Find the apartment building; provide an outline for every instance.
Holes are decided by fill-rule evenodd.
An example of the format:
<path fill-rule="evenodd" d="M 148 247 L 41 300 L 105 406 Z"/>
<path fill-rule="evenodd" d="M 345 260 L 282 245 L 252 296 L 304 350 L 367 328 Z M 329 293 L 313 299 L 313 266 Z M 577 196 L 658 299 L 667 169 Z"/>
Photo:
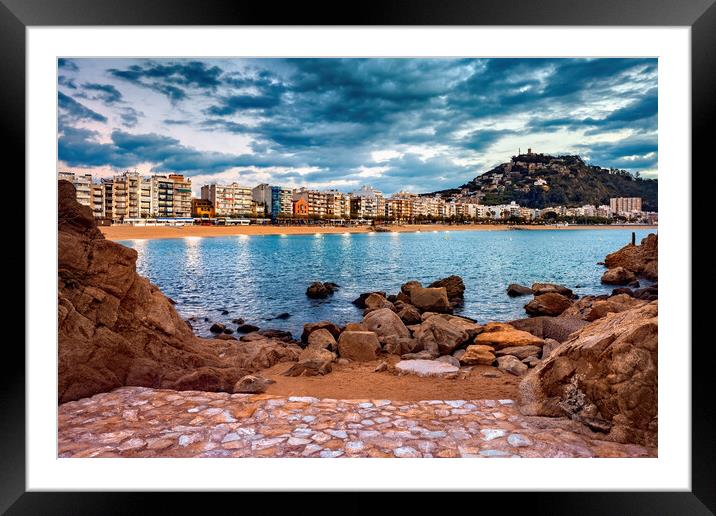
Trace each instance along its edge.
<path fill-rule="evenodd" d="M 345 194 L 334 189 L 332 189 L 324 192 L 326 199 L 326 214 L 329 218 L 340 219 L 345 219 L 350 218 L 350 198 Z"/>
<path fill-rule="evenodd" d="M 618 214 L 636 212 L 642 212 L 642 199 L 639 197 L 619 197 L 617 198 L 610 198 L 610 208 L 613 214 Z"/>
<path fill-rule="evenodd" d="M 252 212 L 252 189 L 238 184 L 239 183 L 234 183 L 227 185 L 220 185 L 214 184 L 201 186 L 201 198 L 210 200 L 213 204 L 216 216 L 221 217 L 250 216 Z"/>
<path fill-rule="evenodd" d="M 298 189 L 293 192 L 293 198 L 294 202 L 302 199 L 306 201 L 308 209 L 308 215 L 312 217 L 324 218 L 327 214 L 328 209 L 327 204 L 327 195 L 323 192 L 315 190 L 311 190 L 301 187 L 303 188 Z"/>
<path fill-rule="evenodd" d="M 264 183 L 257 186 L 252 189 L 252 198 L 257 208 L 257 215 L 262 217 L 271 214 L 272 196 L 272 187 L 269 185 Z M 263 212 L 259 207 L 259 206 L 263 208 Z"/>
<path fill-rule="evenodd" d="M 170 174 L 167 178 L 173 182 L 173 217 L 191 217 L 192 209 L 192 191 L 191 180 L 179 174 Z"/>
<path fill-rule="evenodd" d="M 58 179 L 70 181 L 75 186 L 76 192 L 76 199 L 80 204 L 91 207 L 92 205 L 92 195 L 91 188 L 92 190 L 93 179 L 91 174 L 77 175 L 71 172 L 58 172 Z"/>
<path fill-rule="evenodd" d="M 272 185 L 271 190 L 270 216 L 275 219 L 280 216 L 284 216 L 289 217 L 293 215 L 293 207 L 292 192 L 290 189 Z"/>
<path fill-rule="evenodd" d="M 368 218 L 385 217 L 385 200 L 381 192 L 365 184 L 362 188 L 350 194 L 350 213 L 360 219 Z"/>
<path fill-rule="evenodd" d="M 393 197 L 385 200 L 385 215 L 387 218 L 402 222 L 411 220 L 414 216 L 413 209 L 413 198 L 402 198 L 393 196 Z"/>

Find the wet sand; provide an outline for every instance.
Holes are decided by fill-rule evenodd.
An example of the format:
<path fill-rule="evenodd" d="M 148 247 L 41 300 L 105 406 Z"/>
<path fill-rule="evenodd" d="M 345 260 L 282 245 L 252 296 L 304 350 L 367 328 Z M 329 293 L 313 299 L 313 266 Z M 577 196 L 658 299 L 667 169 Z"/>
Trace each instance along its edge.
<path fill-rule="evenodd" d="M 159 226 L 141 226 L 118 225 L 114 226 L 103 226 L 99 228 L 108 240 L 152 239 L 198 237 L 213 237 L 243 235 L 285 235 L 318 234 L 365 233 L 373 232 L 374 228 L 367 226 L 340 227 L 332 226 L 285 226 L 263 225 L 233 226 L 183 226 L 179 227 Z M 388 226 L 391 232 L 470 231 L 508 231 L 511 226 L 495 224 L 432 224 L 419 225 L 394 225 Z M 657 226 L 643 225 L 583 225 L 575 226 L 533 225 L 516 226 L 522 230 L 576 230 L 599 229 L 629 229 L 634 230 L 657 229 Z"/>

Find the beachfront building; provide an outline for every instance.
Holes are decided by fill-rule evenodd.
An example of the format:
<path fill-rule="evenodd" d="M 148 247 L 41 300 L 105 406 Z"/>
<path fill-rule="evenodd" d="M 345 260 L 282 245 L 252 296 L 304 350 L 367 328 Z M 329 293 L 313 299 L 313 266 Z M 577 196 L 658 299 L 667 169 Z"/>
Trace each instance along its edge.
<path fill-rule="evenodd" d="M 192 193 L 191 180 L 179 174 L 171 174 L 167 177 L 173 182 L 173 208 L 172 217 L 190 217 L 192 209 Z"/>
<path fill-rule="evenodd" d="M 252 212 L 252 189 L 238 184 L 239 183 L 233 183 L 229 185 L 221 185 L 213 184 L 201 186 L 201 198 L 210 200 L 214 207 L 216 217 L 250 216 Z"/>
<path fill-rule="evenodd" d="M 610 198 L 610 208 L 613 214 L 628 214 L 632 212 L 642 212 L 642 199 L 639 197 L 619 197 L 617 198 Z"/>
<path fill-rule="evenodd" d="M 152 202 L 152 184 L 150 179 L 142 177 L 139 173 L 127 171 L 111 178 L 103 178 L 102 183 L 104 199 L 104 216 L 111 219 L 115 222 L 121 222 L 125 219 L 147 218 L 151 216 Z"/>
<path fill-rule="evenodd" d="M 94 217 L 99 219 L 101 218 L 105 218 L 105 200 L 104 196 L 105 190 L 104 185 L 96 183 L 91 183 L 91 206 Z"/>
<path fill-rule="evenodd" d="M 323 192 L 315 190 L 310 190 L 303 187 L 293 191 L 293 202 L 297 201 L 301 199 L 305 200 L 307 205 L 308 216 L 315 218 L 324 218 L 327 214 L 327 195 Z"/>
<path fill-rule="evenodd" d="M 293 215 L 293 205 L 292 192 L 290 189 L 277 186 L 271 186 L 271 199 L 269 211 L 271 218 L 274 219 L 281 217 L 289 217 Z"/>
<path fill-rule="evenodd" d="M 172 180 L 165 176 L 154 176 L 150 178 L 151 188 L 151 216 L 155 218 L 158 217 L 172 217 L 174 212 L 174 184 Z"/>
<path fill-rule="evenodd" d="M 417 197 L 414 202 L 414 212 L 416 217 L 436 219 L 444 218 L 445 214 L 445 201 L 438 195 L 431 197 Z"/>
<path fill-rule="evenodd" d="M 271 214 L 272 196 L 272 187 L 265 183 L 256 186 L 252 190 L 252 198 L 255 204 L 257 216 L 263 217 Z M 263 212 L 259 207 L 260 205 L 263 209 Z"/>
<path fill-rule="evenodd" d="M 92 203 L 91 186 L 92 188 L 93 180 L 91 174 L 77 175 L 71 172 L 58 172 L 58 179 L 62 180 L 66 180 L 70 182 L 75 186 L 76 192 L 76 200 L 82 205 L 91 207 Z"/>
<path fill-rule="evenodd" d="M 381 217 L 385 217 L 385 201 L 382 192 L 367 185 L 365 185 L 360 189 L 350 194 L 350 212 L 352 216 L 362 219 Z"/>
<path fill-rule="evenodd" d="M 334 189 L 331 189 L 324 192 L 326 200 L 326 216 L 333 219 L 345 219 L 350 218 L 350 199 L 347 195 Z"/>
<path fill-rule="evenodd" d="M 298 217 L 308 217 L 309 211 L 309 207 L 308 200 L 304 197 L 300 197 L 297 199 L 292 201 L 292 206 L 293 204 L 292 210 L 293 216 Z"/>
<path fill-rule="evenodd" d="M 192 201 L 192 217 L 201 218 L 213 218 L 215 215 L 213 205 L 211 201 L 207 199 L 196 198 L 192 198 L 191 203 Z"/>
<path fill-rule="evenodd" d="M 402 192 L 393 196 L 385 201 L 385 216 L 390 219 L 400 222 L 404 222 L 412 220 L 413 216 L 413 194 L 408 194 L 411 196 L 401 196 Z"/>

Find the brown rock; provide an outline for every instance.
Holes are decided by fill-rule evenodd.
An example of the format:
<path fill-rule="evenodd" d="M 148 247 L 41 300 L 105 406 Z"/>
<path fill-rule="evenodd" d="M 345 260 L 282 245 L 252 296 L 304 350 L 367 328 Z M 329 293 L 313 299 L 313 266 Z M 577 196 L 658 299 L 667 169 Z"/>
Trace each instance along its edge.
<path fill-rule="evenodd" d="M 389 309 L 394 312 L 397 311 L 394 306 L 392 302 L 388 301 L 385 297 L 378 294 L 370 294 L 365 300 L 364 304 L 365 308 L 364 315 L 376 310 L 385 309 Z"/>
<path fill-rule="evenodd" d="M 447 296 L 452 305 L 462 304 L 464 297 L 465 286 L 461 277 L 456 275 L 453 275 L 436 281 L 430 284 L 428 288 L 436 288 L 445 287 Z"/>
<path fill-rule="evenodd" d="M 634 246 L 630 244 L 615 252 L 608 255 L 605 259 L 605 264 L 608 269 L 612 269 L 617 267 L 621 267 L 632 272 L 637 275 L 654 281 L 658 279 L 658 236 L 655 234 L 650 234 L 642 240 L 640 245 Z"/>
<path fill-rule="evenodd" d="M 413 280 L 407 282 L 401 286 L 401 292 L 406 295 L 410 296 L 412 289 L 417 287 L 418 288 L 422 288 L 422 284 L 419 281 Z"/>
<path fill-rule="evenodd" d="M 493 347 L 485 345 L 469 345 L 465 350 L 463 354 L 459 357 L 459 362 L 464 365 L 492 365 L 496 359 Z"/>
<path fill-rule="evenodd" d="M 608 313 L 617 313 L 647 304 L 647 300 L 640 300 L 626 294 L 620 294 L 611 296 L 585 296 L 576 302 L 569 308 L 562 313 L 559 318 L 568 317 L 577 317 L 590 322 L 605 316 Z"/>
<path fill-rule="evenodd" d="M 309 298 L 316 299 L 322 299 L 326 298 L 334 293 L 338 286 L 334 283 L 328 282 L 324 283 L 318 282 L 312 282 L 307 289 L 306 294 Z"/>
<path fill-rule="evenodd" d="M 374 332 L 378 337 L 379 341 L 383 342 L 386 337 L 391 337 L 405 338 L 410 337 L 410 333 L 398 315 L 393 312 L 390 308 L 381 308 L 368 313 L 364 318 L 363 323 L 368 329 L 368 331 Z"/>
<path fill-rule="evenodd" d="M 274 381 L 258 375 L 246 375 L 235 384 L 233 391 L 235 393 L 261 393 L 265 392 L 270 384 L 275 383 Z"/>
<path fill-rule="evenodd" d="M 385 338 L 383 345 L 383 351 L 390 354 L 401 355 L 414 352 L 418 347 L 418 340 L 407 337 L 390 336 Z"/>
<path fill-rule="evenodd" d="M 527 373 L 529 367 L 517 358 L 511 355 L 505 355 L 507 356 L 498 357 L 497 360 L 498 365 L 498 369 L 509 372 L 514 375 L 521 376 Z"/>
<path fill-rule="evenodd" d="M 384 292 L 369 292 L 365 293 L 361 293 L 359 297 L 352 301 L 353 304 L 360 308 L 366 308 L 365 302 L 368 297 L 373 294 L 379 295 L 385 298 L 387 294 Z"/>
<path fill-rule="evenodd" d="M 574 294 L 572 290 L 562 285 L 555 284 L 551 283 L 534 283 L 532 286 L 533 295 L 537 296 L 549 293 L 557 293 L 569 298 L 572 298 Z"/>
<path fill-rule="evenodd" d="M 601 282 L 605 284 L 622 285 L 626 285 L 636 280 L 636 275 L 631 271 L 619 266 L 608 270 L 602 275 Z"/>
<path fill-rule="evenodd" d="M 553 352 L 561 343 L 556 340 L 547 338 L 545 340 L 545 344 L 542 348 L 541 359 L 544 359 L 550 356 Z"/>
<path fill-rule="evenodd" d="M 496 331 L 486 331 L 478 335 L 474 340 L 475 344 L 480 344 L 492 346 L 496 349 L 500 349 L 514 347 L 535 346 L 540 348 L 545 344 L 542 339 L 522 330 L 518 330 L 506 324 L 502 324 L 500 329 Z"/>
<path fill-rule="evenodd" d="M 647 305 L 618 313 L 612 313 L 588 325 L 560 346 L 520 383 L 521 412 L 528 415 L 555 416 L 567 415 L 608 433 L 607 439 L 655 446 L 657 426 L 658 312 L 658 300 Z"/>
<path fill-rule="evenodd" d="M 555 316 L 559 315 L 572 305 L 572 301 L 568 298 L 561 294 L 554 292 L 537 295 L 532 301 L 525 305 L 525 309 L 528 314 L 533 316 L 538 315 L 544 315 Z"/>
<path fill-rule="evenodd" d="M 350 331 L 345 331 L 340 336 L 338 342 L 338 352 L 341 357 L 354 361 L 370 361 L 376 359 L 381 348 L 376 333 L 369 331 L 364 332 Z"/>
<path fill-rule="evenodd" d="M 337 348 L 337 342 L 331 333 L 326 328 L 320 328 L 310 333 L 308 340 L 308 344 L 307 348 L 314 349 L 326 349 L 330 351 L 335 351 Z"/>
<path fill-rule="evenodd" d="M 337 325 L 329 321 L 322 321 L 314 323 L 308 323 L 304 324 L 303 332 L 301 336 L 301 341 L 307 344 L 309 335 L 314 331 L 321 329 L 326 329 L 332 334 L 335 339 L 339 338 L 341 330 Z"/>
<path fill-rule="evenodd" d="M 523 361 L 528 357 L 532 356 L 536 357 L 540 356 L 542 351 L 542 347 L 538 346 L 514 346 L 501 349 L 495 352 L 495 356 L 502 356 L 511 355 Z"/>
<path fill-rule="evenodd" d="M 451 309 L 446 290 L 444 287 L 434 288 L 428 288 L 416 287 L 411 290 L 411 304 L 421 311 L 427 311 L 443 313 L 448 313 Z"/>
<path fill-rule="evenodd" d="M 533 290 L 529 287 L 517 284 L 509 284 L 506 291 L 509 297 L 514 297 L 526 295 L 533 295 Z"/>
<path fill-rule="evenodd" d="M 417 308 L 410 304 L 406 304 L 397 314 L 406 325 L 414 324 L 418 324 L 422 322 L 421 315 Z"/>
<path fill-rule="evenodd" d="M 58 372 L 58 398 L 60 403 L 90 396 L 128 385 L 181 390 L 203 390 L 233 392 L 234 384 L 247 374 L 282 361 L 296 360 L 300 350 L 297 346 L 269 339 L 247 345 L 234 340 L 199 339 L 193 334 L 190 327 L 180 318 L 171 302 L 150 282 L 136 273 L 136 251 L 105 239 L 97 228 L 90 208 L 76 203 L 74 186 L 66 181 L 58 181 L 58 327 L 59 339 Z"/>
<path fill-rule="evenodd" d="M 470 333 L 459 324 L 455 324 L 440 315 L 436 315 L 423 322 L 413 336 L 418 340 L 419 348 L 436 356 L 444 354 L 449 354 L 466 342 L 470 339 Z"/>
<path fill-rule="evenodd" d="M 368 331 L 368 328 L 366 327 L 364 323 L 360 322 L 348 322 L 343 329 L 343 331 Z"/>

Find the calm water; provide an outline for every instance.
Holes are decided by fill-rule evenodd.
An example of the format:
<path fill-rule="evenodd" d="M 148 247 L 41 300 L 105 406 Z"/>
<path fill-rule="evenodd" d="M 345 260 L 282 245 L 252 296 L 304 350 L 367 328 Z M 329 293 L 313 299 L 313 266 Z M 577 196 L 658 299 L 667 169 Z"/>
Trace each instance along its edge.
<path fill-rule="evenodd" d="M 564 284 L 580 295 L 610 292 L 612 287 L 602 286 L 599 281 L 604 268 L 595 263 L 630 241 L 631 230 L 457 231 L 448 232 L 245 236 L 121 241 L 139 252 L 138 270 L 177 302 L 177 309 L 183 317 L 198 316 L 201 323 L 194 324 L 197 334 L 208 335 L 208 324 L 202 318 L 227 323 L 238 316 L 259 327 L 286 329 L 298 337 L 305 322 L 328 319 L 339 324 L 362 319 L 361 311 L 349 302 L 363 292 L 375 290 L 397 293 L 402 283 L 412 279 L 427 283 L 452 274 L 461 275 L 466 285 L 464 309 L 460 312 L 481 322 L 525 317 L 523 306 L 530 298 L 509 298 L 504 291 L 509 283 L 531 284 L 540 281 Z M 336 282 L 342 287 L 328 300 L 309 300 L 305 294 L 308 283 L 319 280 Z M 283 312 L 292 314 L 288 320 L 266 320 Z M 649 232 L 636 231 L 638 241 Z"/>

